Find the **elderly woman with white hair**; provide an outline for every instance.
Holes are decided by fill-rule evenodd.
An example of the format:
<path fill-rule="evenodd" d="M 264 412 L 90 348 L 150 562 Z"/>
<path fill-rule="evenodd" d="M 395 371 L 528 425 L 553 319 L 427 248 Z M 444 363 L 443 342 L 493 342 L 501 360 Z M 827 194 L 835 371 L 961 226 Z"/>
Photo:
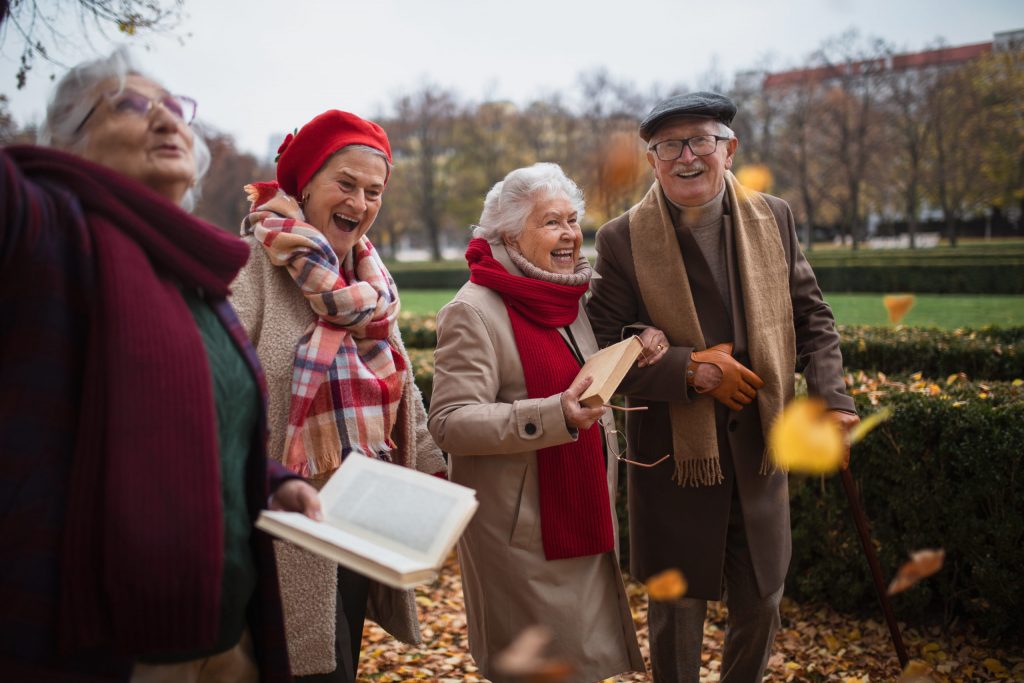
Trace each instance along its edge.
<path fill-rule="evenodd" d="M 554 164 L 542 163 L 513 171 L 491 189 L 466 254 L 471 279 L 438 315 L 434 382 L 428 424 L 435 441 L 449 454 L 450 480 L 476 489 L 481 504 L 458 546 L 468 618 L 471 652 L 484 675 L 493 681 L 511 680 L 494 660 L 527 626 L 542 625 L 554 635 L 550 653 L 573 667 L 573 681 L 593 681 L 644 668 L 616 558 L 613 501 L 617 463 L 605 439 L 613 427 L 603 408 L 585 408 L 578 399 L 591 380 L 577 377 L 583 361 L 599 349 L 581 304 L 593 273 L 581 252 L 582 191 Z M 648 350 L 641 363 L 654 363 L 664 354 L 657 345 L 667 346 L 660 331 L 649 327 L 640 337 Z"/>
<path fill-rule="evenodd" d="M 185 212 L 210 155 L 191 125 L 196 105 L 140 72 L 122 50 L 75 67 L 57 84 L 39 140 L 52 147 L 12 146 L 0 150 L 0 341 L 0 493 L 4 510 L 0 518 L 0 668 L 9 680 L 170 681 L 290 681 L 271 541 L 253 531 L 253 520 L 272 494 L 271 506 L 318 516 L 316 489 L 265 456 L 263 380 L 252 348 L 226 299 L 229 284 L 248 257 L 248 247 L 237 238 Z"/>

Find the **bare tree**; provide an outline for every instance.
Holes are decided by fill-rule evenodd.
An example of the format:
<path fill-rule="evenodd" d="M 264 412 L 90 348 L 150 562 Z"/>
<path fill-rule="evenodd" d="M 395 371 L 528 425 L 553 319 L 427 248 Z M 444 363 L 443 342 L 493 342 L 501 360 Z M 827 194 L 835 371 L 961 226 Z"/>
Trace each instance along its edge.
<path fill-rule="evenodd" d="M 9 5 L 5 2 L 0 14 L 3 27 L 0 37 L 0 47 L 6 42 L 10 30 L 21 39 L 22 45 L 18 69 L 15 75 L 18 89 L 23 88 L 37 58 L 62 66 L 59 53 L 64 46 L 82 41 L 88 43 L 95 37 L 110 38 L 110 31 L 115 30 L 125 36 L 134 36 L 139 34 L 174 31 L 182 19 L 184 0 L 66 0 L 44 3 L 34 0 L 12 0 Z M 65 22 L 70 15 L 76 17 L 78 28 L 71 37 L 59 27 L 58 16 Z"/>
<path fill-rule="evenodd" d="M 441 236 L 451 173 L 450 162 L 455 153 L 453 145 L 458 106 L 455 93 L 435 85 L 426 84 L 413 93 L 402 96 L 393 104 L 395 118 L 386 125 L 396 156 L 396 174 L 404 174 L 407 199 L 412 204 L 414 220 L 426 235 L 433 260 L 442 260 Z"/>
<path fill-rule="evenodd" d="M 916 235 L 921 204 L 927 147 L 931 133 L 926 109 L 930 91 L 934 87 L 935 71 L 893 71 L 883 77 L 885 96 L 883 108 L 885 125 L 889 133 L 884 148 L 888 156 L 896 162 L 889 167 L 894 171 L 889 179 L 902 192 L 902 212 L 906 220 L 910 248 L 916 248 Z"/>
<path fill-rule="evenodd" d="M 850 31 L 835 39 L 826 41 L 815 57 L 829 87 L 825 95 L 822 120 L 828 128 L 831 147 L 825 151 L 834 156 L 843 179 L 842 212 L 842 226 L 844 233 L 850 235 L 853 249 L 857 249 L 864 236 L 862 208 L 862 195 L 867 178 L 868 166 L 873 157 L 877 131 L 877 109 L 880 98 L 881 80 L 887 66 L 886 57 L 892 52 L 878 39 L 864 43 L 855 31 Z"/>

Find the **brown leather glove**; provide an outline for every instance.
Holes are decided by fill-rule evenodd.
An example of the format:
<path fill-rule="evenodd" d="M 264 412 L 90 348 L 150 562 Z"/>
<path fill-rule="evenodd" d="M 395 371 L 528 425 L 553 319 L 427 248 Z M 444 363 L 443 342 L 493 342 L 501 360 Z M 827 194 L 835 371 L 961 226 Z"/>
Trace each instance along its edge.
<path fill-rule="evenodd" d="M 756 396 L 757 390 L 763 387 L 764 383 L 754 372 L 744 366 L 731 356 L 733 343 L 723 343 L 702 351 L 691 352 L 691 362 L 687 372 L 687 381 L 699 394 L 707 393 L 734 411 L 738 411 L 753 401 Z M 699 364 L 709 364 L 717 368 L 720 377 L 717 383 L 698 380 L 698 375 L 705 375 Z"/>

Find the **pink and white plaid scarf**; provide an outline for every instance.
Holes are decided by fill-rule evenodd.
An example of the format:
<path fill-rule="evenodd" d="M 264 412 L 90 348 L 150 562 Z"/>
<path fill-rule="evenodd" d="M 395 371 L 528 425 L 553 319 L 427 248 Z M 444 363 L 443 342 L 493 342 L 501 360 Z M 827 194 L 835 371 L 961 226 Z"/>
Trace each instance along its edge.
<path fill-rule="evenodd" d="M 286 438 L 285 465 L 303 477 L 321 477 L 337 468 L 350 451 L 357 449 L 369 456 L 389 460 L 394 444 L 390 437 L 404 388 L 406 362 L 388 340 L 393 331 L 396 335 L 399 302 L 394 281 L 369 240 L 363 236 L 341 263 L 323 234 L 304 221 L 304 216 L 294 199 L 281 192 L 257 205 L 256 190 L 246 186 L 255 207 L 243 223 L 243 231 L 256 236 L 274 265 L 285 267 L 318 317 L 298 340 L 294 362 L 288 428 Z"/>

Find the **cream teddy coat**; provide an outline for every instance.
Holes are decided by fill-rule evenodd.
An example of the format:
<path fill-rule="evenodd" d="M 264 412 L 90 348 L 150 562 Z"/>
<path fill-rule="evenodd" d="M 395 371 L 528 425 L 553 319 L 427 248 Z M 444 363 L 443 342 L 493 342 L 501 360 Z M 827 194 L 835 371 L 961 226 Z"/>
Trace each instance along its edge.
<path fill-rule="evenodd" d="M 268 455 L 280 461 L 283 457 L 288 417 L 294 351 L 299 338 L 316 317 L 302 293 L 284 268 L 274 266 L 257 240 L 250 236 L 244 238 L 251 248 L 250 259 L 232 284 L 230 300 L 256 349 L 267 379 L 269 437 L 267 447 Z M 275 542 L 290 661 L 293 675 L 334 672 L 338 665 L 334 649 L 337 600 L 337 565 L 285 542 Z M 415 384 L 408 355 L 396 328 L 390 340 L 406 360 L 407 374 L 404 392 L 392 438 L 396 443 L 395 462 L 428 473 L 443 471 L 446 466 L 440 451 L 429 435 L 421 395 Z M 421 643 L 413 592 L 389 588 L 371 581 L 366 615 L 400 640 L 412 644 Z"/>

